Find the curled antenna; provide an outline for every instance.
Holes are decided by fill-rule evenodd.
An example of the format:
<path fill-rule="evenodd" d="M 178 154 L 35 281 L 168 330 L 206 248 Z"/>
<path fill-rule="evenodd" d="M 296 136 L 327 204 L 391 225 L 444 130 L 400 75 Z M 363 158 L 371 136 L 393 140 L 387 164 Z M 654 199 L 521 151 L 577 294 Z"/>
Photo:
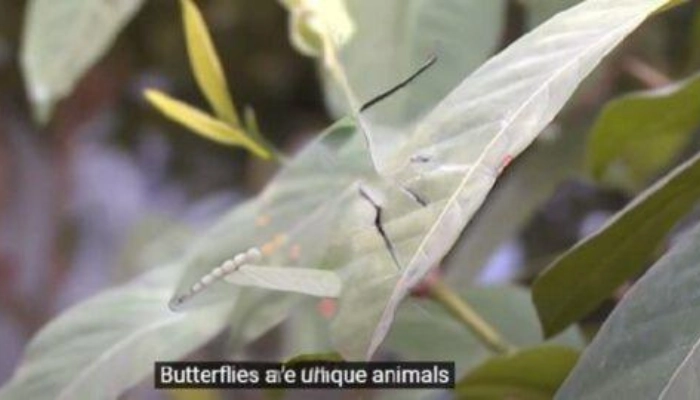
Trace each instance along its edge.
<path fill-rule="evenodd" d="M 436 55 L 432 55 L 419 69 L 410 76 L 392 88 L 382 93 L 364 104 L 360 108 L 360 112 L 363 112 L 405 87 L 436 63 L 438 59 Z"/>
<path fill-rule="evenodd" d="M 257 247 L 253 247 L 244 252 L 238 254 L 234 257 L 225 261 L 224 263 L 217 267 L 207 274 L 202 277 L 195 283 L 184 293 L 174 298 L 169 305 L 172 310 L 175 310 L 187 301 L 226 276 L 235 272 L 244 265 L 249 264 L 254 264 L 260 261 L 262 255 L 260 251 Z"/>

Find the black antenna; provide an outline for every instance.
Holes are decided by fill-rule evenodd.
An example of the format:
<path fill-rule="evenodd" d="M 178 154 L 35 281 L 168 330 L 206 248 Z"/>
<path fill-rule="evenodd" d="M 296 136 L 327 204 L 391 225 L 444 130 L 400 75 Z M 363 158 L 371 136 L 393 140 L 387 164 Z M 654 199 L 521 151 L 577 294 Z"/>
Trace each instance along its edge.
<path fill-rule="evenodd" d="M 379 95 L 362 105 L 359 112 L 363 112 L 400 90 L 405 87 L 409 84 L 424 72 L 434 65 L 438 59 L 437 55 L 433 55 L 415 72 L 410 76 L 392 88 L 385 92 Z"/>

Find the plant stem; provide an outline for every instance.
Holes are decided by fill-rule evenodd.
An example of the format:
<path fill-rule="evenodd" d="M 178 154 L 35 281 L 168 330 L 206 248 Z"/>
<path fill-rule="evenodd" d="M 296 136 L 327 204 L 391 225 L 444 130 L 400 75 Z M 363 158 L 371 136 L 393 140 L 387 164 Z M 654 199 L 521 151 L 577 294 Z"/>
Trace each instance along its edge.
<path fill-rule="evenodd" d="M 244 119 L 246 132 L 253 138 L 253 140 L 266 149 L 270 156 L 270 160 L 281 166 L 285 165 L 287 161 L 282 152 L 274 146 L 271 142 L 266 139 L 260 130 L 256 115 L 251 107 L 246 107 L 244 110 Z"/>
<path fill-rule="evenodd" d="M 322 36 L 323 44 L 323 63 L 326 69 L 330 74 L 332 78 L 340 88 L 348 104 L 352 116 L 357 126 L 365 138 L 366 145 L 369 151 L 372 163 L 377 171 L 379 170 L 378 163 L 376 159 L 376 152 L 371 137 L 369 127 L 365 122 L 361 115 L 361 105 L 358 100 L 349 81 L 348 76 L 338 56 L 337 50 L 331 39 L 326 35 Z"/>
<path fill-rule="evenodd" d="M 634 77 L 648 87 L 652 89 L 665 86 L 671 84 L 672 80 L 654 67 L 640 59 L 635 57 L 628 57 L 624 60 L 622 65 L 625 71 Z"/>
<path fill-rule="evenodd" d="M 428 290 L 430 297 L 439 303 L 468 328 L 477 338 L 481 342 L 490 350 L 495 353 L 501 355 L 507 354 L 515 350 L 515 347 L 506 341 L 497 330 L 479 315 L 470 304 L 460 297 L 448 286 L 440 278 L 436 278 L 430 282 Z"/>

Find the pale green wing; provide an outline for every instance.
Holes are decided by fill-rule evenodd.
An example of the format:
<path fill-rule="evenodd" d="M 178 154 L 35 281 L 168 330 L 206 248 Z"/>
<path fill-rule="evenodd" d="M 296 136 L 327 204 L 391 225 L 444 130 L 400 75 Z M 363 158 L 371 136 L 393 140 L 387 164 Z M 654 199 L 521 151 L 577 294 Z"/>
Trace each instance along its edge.
<path fill-rule="evenodd" d="M 367 358 L 374 353 L 388 331 L 396 309 L 403 298 L 448 251 L 485 198 L 503 167 L 526 148 L 559 111 L 585 76 L 622 40 L 654 12 L 668 2 L 664 0 L 590 0 L 559 14 L 494 57 L 461 84 L 420 123 L 410 141 L 393 158 L 394 181 L 420 194 L 431 203 L 422 210 L 404 209 L 403 216 L 398 212 L 387 225 L 408 224 L 407 219 L 421 218 L 412 224 L 419 232 L 406 240 L 402 257 L 405 263 L 399 277 L 390 283 L 391 277 L 385 276 L 391 289 L 385 309 L 378 315 L 368 316 L 367 321 L 376 321 L 376 326 L 366 353 Z"/>

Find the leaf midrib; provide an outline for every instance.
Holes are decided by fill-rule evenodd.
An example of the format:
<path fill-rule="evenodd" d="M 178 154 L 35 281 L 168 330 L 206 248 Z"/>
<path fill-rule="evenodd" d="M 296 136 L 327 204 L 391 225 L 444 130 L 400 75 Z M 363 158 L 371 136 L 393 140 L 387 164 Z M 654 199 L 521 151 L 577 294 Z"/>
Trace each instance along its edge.
<path fill-rule="evenodd" d="M 114 345 L 108 348 L 86 368 L 66 386 L 60 391 L 56 398 L 58 400 L 67 400 L 73 398 L 71 392 L 81 383 L 90 376 L 92 372 L 98 368 L 103 362 L 111 358 L 127 345 L 138 338 L 143 335 L 179 321 L 182 319 L 182 314 L 171 313 L 173 316 L 157 323 L 149 325 L 136 330 L 125 337 Z"/>
<path fill-rule="evenodd" d="M 443 220 L 447 214 L 447 210 L 453 207 L 464 188 L 472 178 L 474 173 L 484 162 L 486 156 L 495 145 L 511 127 L 514 121 L 538 95 L 544 91 L 548 87 L 567 70 L 576 65 L 583 56 L 579 55 L 568 62 L 548 79 L 524 101 L 521 105 L 507 120 L 501 129 L 487 145 L 484 150 L 474 163 L 474 167 L 469 169 L 469 171 L 461 181 L 457 188 L 448 200 L 446 206 L 439 214 L 435 222 L 424 237 L 406 269 L 407 271 L 416 261 L 416 255 L 421 249 L 425 247 L 428 241 L 435 233 L 437 227 L 441 225 Z M 606 41 L 618 31 L 626 29 L 629 24 L 626 24 L 621 27 L 611 31 L 588 47 L 589 49 L 598 47 L 599 43 Z"/>

